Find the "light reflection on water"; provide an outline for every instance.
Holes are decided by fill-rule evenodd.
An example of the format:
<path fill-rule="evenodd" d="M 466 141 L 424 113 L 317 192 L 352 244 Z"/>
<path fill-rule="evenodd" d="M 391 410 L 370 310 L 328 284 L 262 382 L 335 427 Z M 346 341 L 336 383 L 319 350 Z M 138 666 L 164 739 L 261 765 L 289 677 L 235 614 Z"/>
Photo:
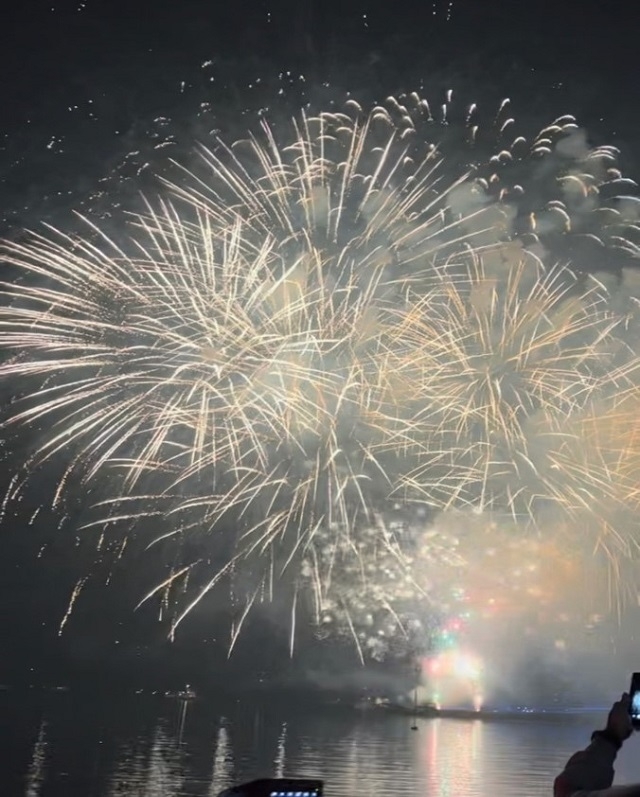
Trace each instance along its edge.
<path fill-rule="evenodd" d="M 33 797 L 184 797 L 213 797 L 227 786 L 260 776 L 323 777 L 328 797 L 387 797 L 510 797 L 514 794 L 550 795 L 552 779 L 572 752 L 585 745 L 592 728 L 602 724 L 602 717 L 579 718 L 562 722 L 539 721 L 490 722 L 443 719 L 419 721 L 419 730 L 413 733 L 408 717 L 303 710 L 290 707 L 213 706 L 202 701 L 186 704 L 168 700 L 130 700 L 121 705 L 92 703 L 65 696 L 43 706 L 14 704 L 11 728 L 12 751 L 0 773 L 0 793 Z M 640 765 L 631 740 L 619 758 L 617 783 L 640 779 Z M 2 711 L 3 718 L 11 721 L 12 711 Z"/>

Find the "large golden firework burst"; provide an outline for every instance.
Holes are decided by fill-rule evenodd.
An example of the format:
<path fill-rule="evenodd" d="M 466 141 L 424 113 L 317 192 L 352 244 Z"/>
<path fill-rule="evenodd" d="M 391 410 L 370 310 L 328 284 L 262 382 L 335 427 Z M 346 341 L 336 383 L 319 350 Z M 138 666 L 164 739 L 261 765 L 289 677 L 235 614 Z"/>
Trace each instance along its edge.
<path fill-rule="evenodd" d="M 173 627 L 224 575 L 242 566 L 247 574 L 243 615 L 290 572 L 295 605 L 300 587 L 312 590 L 317 622 L 326 614 L 341 577 L 372 579 L 371 561 L 403 561 L 403 538 L 381 519 L 388 501 L 423 504 L 432 510 L 466 505 L 509 512 L 532 525 L 551 504 L 571 514 L 599 489 L 602 512 L 595 541 L 614 534 L 611 510 L 634 501 L 637 491 L 610 488 L 618 478 L 629 484 L 628 457 L 613 458 L 596 442 L 599 468 L 586 467 L 577 453 L 583 420 L 632 387 L 638 360 L 619 335 L 620 323 L 602 286 L 546 259 L 542 245 L 549 235 L 586 237 L 633 254 L 628 203 L 597 206 L 598 190 L 617 181 L 612 149 L 588 150 L 571 117 L 556 120 L 529 144 L 518 136 L 481 163 L 445 161 L 436 146 L 421 145 L 421 129 L 431 121 L 429 105 L 413 94 L 405 104 L 394 99 L 366 114 L 353 102 L 341 113 L 301 116 L 284 132 L 265 123 L 259 136 L 201 150 L 203 168 L 188 171 L 182 182 L 166 183 L 172 196 L 132 219 L 133 234 L 111 238 L 91 223 L 84 238 L 53 231 L 3 245 L 2 256 L 21 276 L 3 285 L 0 340 L 6 355 L 0 377 L 20 385 L 21 398 L 6 423 L 46 424 L 29 468 L 59 452 L 68 452 L 69 466 L 61 484 L 80 472 L 84 484 L 106 471 L 119 470 L 118 492 L 102 503 L 110 518 L 143 524 L 145 516 L 161 511 L 168 523 L 167 538 L 202 529 L 225 541 L 175 618 Z M 516 164 L 546 160 L 555 176 L 546 195 L 530 197 Z M 186 563 L 160 585 L 164 591 L 195 568 Z M 471 153 L 477 137 L 470 110 L 466 130 Z M 635 529 L 616 529 L 630 552 Z M 508 118 L 498 123 L 501 138 L 511 126 Z M 352 624 L 346 600 L 339 611 Z M 608 546 L 615 559 L 625 546 Z"/>

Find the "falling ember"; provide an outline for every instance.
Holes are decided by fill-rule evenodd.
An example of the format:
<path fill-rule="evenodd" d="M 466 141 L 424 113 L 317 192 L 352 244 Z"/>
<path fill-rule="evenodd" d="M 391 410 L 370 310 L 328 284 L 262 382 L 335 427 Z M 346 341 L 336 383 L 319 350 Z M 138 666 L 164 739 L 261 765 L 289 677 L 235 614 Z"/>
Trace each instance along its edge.
<path fill-rule="evenodd" d="M 77 582 L 72 592 L 67 609 L 63 617 L 58 630 L 58 636 L 61 636 L 64 628 L 72 612 L 74 605 L 82 590 L 87 580 L 87 577 L 82 577 Z"/>

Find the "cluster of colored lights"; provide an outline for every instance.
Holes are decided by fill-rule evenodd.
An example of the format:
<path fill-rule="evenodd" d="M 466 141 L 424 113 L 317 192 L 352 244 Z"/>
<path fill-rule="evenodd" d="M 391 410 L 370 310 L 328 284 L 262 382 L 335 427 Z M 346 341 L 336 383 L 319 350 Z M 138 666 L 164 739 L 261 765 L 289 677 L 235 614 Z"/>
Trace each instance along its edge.
<path fill-rule="evenodd" d="M 432 677 L 445 676 L 452 676 L 461 680 L 476 681 L 480 678 L 482 670 L 482 666 L 479 659 L 472 655 L 457 650 L 449 654 L 442 654 L 429 660 L 428 672 Z"/>
<path fill-rule="evenodd" d="M 458 646 L 460 633 L 468 643 L 465 624 L 472 636 L 477 637 L 476 630 L 488 622 L 493 628 L 486 627 L 480 634 L 499 633 L 509 625 L 519 621 L 523 635 L 534 635 L 542 628 L 548 633 L 553 625 L 559 639 L 564 639 L 570 626 L 580 626 L 583 632 L 591 632 L 598 623 L 593 621 L 594 607 L 600 605 L 596 599 L 581 601 L 574 599 L 584 587 L 586 561 L 577 562 L 557 540 L 534 537 L 524 538 L 505 526 L 489 523 L 485 528 L 476 528 L 477 534 L 460 534 L 460 552 L 463 562 L 456 586 L 452 588 L 444 579 L 437 584 L 443 614 L 448 620 L 436 637 L 432 639 L 434 651 L 450 650 Z M 559 532 L 555 535 L 561 541 L 563 535 Z"/>
<path fill-rule="evenodd" d="M 433 640 L 434 651 L 423 663 L 423 671 L 426 676 L 431 692 L 431 701 L 438 707 L 449 698 L 462 700 L 466 702 L 470 700 L 477 711 L 482 707 L 482 700 L 480 684 L 482 674 L 482 663 L 479 658 L 465 650 L 464 639 L 465 631 L 472 614 L 465 605 L 469 599 L 462 588 L 456 587 L 452 591 L 453 602 L 464 610 L 448 617 L 436 634 Z"/>

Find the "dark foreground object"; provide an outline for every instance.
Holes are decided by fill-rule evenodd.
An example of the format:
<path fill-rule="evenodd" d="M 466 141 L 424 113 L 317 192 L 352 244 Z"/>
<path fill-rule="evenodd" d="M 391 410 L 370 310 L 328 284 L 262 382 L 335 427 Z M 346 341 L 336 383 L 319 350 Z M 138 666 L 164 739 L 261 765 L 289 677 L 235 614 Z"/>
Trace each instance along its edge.
<path fill-rule="evenodd" d="M 259 779 L 226 789 L 220 793 L 217 797 L 323 797 L 323 781 L 308 779 Z"/>

